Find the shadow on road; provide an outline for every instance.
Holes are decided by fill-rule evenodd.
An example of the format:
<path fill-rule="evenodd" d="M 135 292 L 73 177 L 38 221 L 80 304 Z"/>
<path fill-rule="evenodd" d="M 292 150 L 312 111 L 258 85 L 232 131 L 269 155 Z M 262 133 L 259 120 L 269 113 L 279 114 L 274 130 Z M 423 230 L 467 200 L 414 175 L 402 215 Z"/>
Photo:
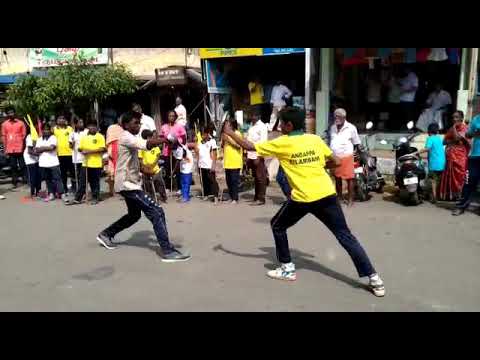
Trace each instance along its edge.
<path fill-rule="evenodd" d="M 135 233 L 126 241 L 117 244 L 124 246 L 129 246 L 149 249 L 157 254 L 161 254 L 160 251 L 160 247 L 157 241 L 153 232 L 149 231 L 140 231 Z M 170 240 L 173 246 L 178 249 L 182 248 L 182 245 L 176 242 L 175 238 L 171 238 Z M 181 240 L 180 238 L 176 240 Z"/>
<path fill-rule="evenodd" d="M 363 289 L 369 292 L 369 290 L 367 286 L 359 281 L 337 272 L 323 265 L 311 260 L 314 256 L 292 248 L 291 254 L 295 261 L 296 269 L 304 269 L 320 273 L 342 282 L 354 288 L 358 288 Z M 215 251 L 221 251 L 227 254 L 242 257 L 264 259 L 268 261 L 271 261 L 276 258 L 276 252 L 274 247 L 261 247 L 258 249 L 264 253 L 260 254 L 255 254 L 241 253 L 225 249 L 221 243 L 212 248 Z M 270 262 L 263 265 L 269 270 L 273 269 L 277 266 L 274 263 Z"/>

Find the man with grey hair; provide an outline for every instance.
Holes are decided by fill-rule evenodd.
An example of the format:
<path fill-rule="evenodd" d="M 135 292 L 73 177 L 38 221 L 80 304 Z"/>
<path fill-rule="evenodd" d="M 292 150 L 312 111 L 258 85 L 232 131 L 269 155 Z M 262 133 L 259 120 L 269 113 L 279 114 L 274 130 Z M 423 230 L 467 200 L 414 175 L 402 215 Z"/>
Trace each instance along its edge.
<path fill-rule="evenodd" d="M 334 119 L 335 123 L 330 127 L 330 147 L 335 155 L 339 158 L 341 162 L 339 167 L 336 168 L 334 174 L 336 181 L 336 188 L 338 196 L 342 198 L 343 190 L 343 180 L 346 180 L 348 185 L 348 206 L 352 206 L 354 201 L 354 181 L 355 177 L 354 170 L 354 147 L 359 146 L 361 143 L 358 133 L 357 128 L 346 120 L 347 114 L 345 110 L 341 108 L 337 108 L 334 113 Z"/>

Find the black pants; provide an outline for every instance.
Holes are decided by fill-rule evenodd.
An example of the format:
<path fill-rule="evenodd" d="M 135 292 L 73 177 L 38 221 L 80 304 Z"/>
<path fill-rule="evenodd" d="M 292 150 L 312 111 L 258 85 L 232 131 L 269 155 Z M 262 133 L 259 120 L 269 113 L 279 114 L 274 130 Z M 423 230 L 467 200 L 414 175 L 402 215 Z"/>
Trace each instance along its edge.
<path fill-rule="evenodd" d="M 357 239 L 353 236 L 348 227 L 342 210 L 339 204 L 336 196 L 332 196 L 310 203 L 302 203 L 289 200 L 285 203 L 271 221 L 272 228 L 275 241 L 278 260 L 283 264 L 291 262 L 290 252 L 288 243 L 287 230 L 294 225 L 305 216 L 310 213 L 316 217 L 327 226 L 350 256 L 360 277 L 364 277 L 376 273 L 365 251 Z"/>
<path fill-rule="evenodd" d="M 172 246 L 169 240 L 164 210 L 157 204 L 146 194 L 142 191 L 123 191 L 119 193 L 124 197 L 126 205 L 129 212 L 102 232 L 112 237 L 135 224 L 141 217 L 142 211 L 148 219 L 152 223 L 158 242 L 164 253 L 171 251 Z"/>
<path fill-rule="evenodd" d="M 254 160 L 250 159 L 247 160 L 247 166 L 252 172 L 254 178 L 255 184 L 255 191 L 254 200 L 256 201 L 265 202 L 266 193 L 266 189 L 268 185 L 268 176 L 267 171 L 265 165 L 264 158 L 260 157 Z"/>
<path fill-rule="evenodd" d="M 230 198 L 235 201 L 239 201 L 239 194 L 238 196 L 239 191 L 240 179 L 240 170 L 242 169 L 225 169 L 226 181 Z"/>
<path fill-rule="evenodd" d="M 75 192 L 77 187 L 76 184 L 73 164 L 71 156 L 58 156 L 59 162 L 60 162 L 60 166 L 62 182 L 62 183 L 66 193 L 68 188 L 67 185 L 68 177 L 70 177 L 72 185 L 72 191 Z"/>
<path fill-rule="evenodd" d="M 81 201 L 85 195 L 86 191 L 87 178 L 88 178 L 88 182 L 90 186 L 93 200 L 100 200 L 100 180 L 102 169 L 100 168 L 86 168 L 82 166 L 79 177 L 79 187 L 75 197 L 75 201 Z"/>
<path fill-rule="evenodd" d="M 61 174 L 59 166 L 55 166 L 48 168 L 40 168 L 42 179 L 46 182 L 49 195 L 50 194 L 64 194 L 64 189 L 61 180 Z"/>
<path fill-rule="evenodd" d="M 179 190 L 181 189 L 180 168 L 180 161 L 173 157 L 167 156 L 163 156 L 165 167 L 166 172 L 165 183 L 166 187 L 169 189 L 171 188 Z M 171 183 L 171 176 L 173 177 L 173 181 Z M 169 162 L 172 161 L 172 164 Z"/>
<path fill-rule="evenodd" d="M 471 202 L 472 196 L 476 191 L 480 182 L 480 157 L 470 157 L 468 160 L 468 168 L 465 176 L 465 180 L 460 201 L 457 204 L 457 208 L 463 209 L 463 210 L 467 209 Z"/>
<path fill-rule="evenodd" d="M 27 165 L 28 178 L 31 192 L 31 196 L 38 196 L 39 193 L 41 189 L 41 183 L 42 179 L 39 166 L 38 163 L 33 164 Z"/>
<path fill-rule="evenodd" d="M 21 175 L 25 183 L 25 165 L 23 157 L 23 153 L 11 153 L 13 154 L 8 154 L 9 161 L 9 165 L 11 169 L 12 185 L 16 186 L 18 181 L 18 177 Z"/>
<path fill-rule="evenodd" d="M 214 195 L 212 196 L 218 197 L 219 195 L 219 188 L 215 175 L 215 173 L 210 171 L 210 169 L 203 169 L 202 167 L 201 172 L 203 186 L 204 196 L 209 196 Z"/>

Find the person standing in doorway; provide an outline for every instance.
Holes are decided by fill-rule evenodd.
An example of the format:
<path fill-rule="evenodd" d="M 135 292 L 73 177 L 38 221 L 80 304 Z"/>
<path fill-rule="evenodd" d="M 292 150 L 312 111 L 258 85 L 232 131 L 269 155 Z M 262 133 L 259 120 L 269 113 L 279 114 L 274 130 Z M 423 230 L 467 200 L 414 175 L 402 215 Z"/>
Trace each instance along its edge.
<path fill-rule="evenodd" d="M 319 136 L 303 133 L 305 114 L 300 110 L 293 108 L 287 108 L 280 113 L 282 136 L 270 141 L 255 145 L 238 137 L 228 124 L 224 127 L 226 134 L 248 151 L 256 151 L 260 155 L 277 157 L 286 173 L 292 188 L 292 198 L 286 202 L 270 222 L 275 241 L 277 257 L 280 264 L 278 268 L 267 272 L 268 277 L 279 280 L 293 281 L 297 280 L 295 265 L 292 261 L 288 241 L 287 230 L 293 226 L 309 213 L 313 215 L 322 222 L 332 232 L 351 258 L 358 273 L 359 277 L 369 277 L 369 288 L 375 296 L 381 297 L 385 295 L 384 283 L 373 266 L 364 249 L 360 243 L 351 232 L 346 222 L 343 212 L 335 194 L 335 189 L 329 176 L 325 169 L 337 166 L 340 162 Z"/>
<path fill-rule="evenodd" d="M 72 150 L 69 143 L 70 137 L 74 131 L 72 127 L 67 125 L 67 121 L 64 115 L 59 115 L 57 118 L 56 125 L 53 131 L 54 134 L 57 139 L 57 153 L 59 160 L 63 187 L 66 193 L 68 188 L 67 184 L 68 182 L 68 178 L 70 177 L 72 186 L 71 189 L 74 194 L 77 189 L 77 185 L 75 181 L 75 177 L 72 159 Z"/>
<path fill-rule="evenodd" d="M 222 133 L 222 139 L 224 163 L 225 175 L 230 198 L 231 200 L 231 204 L 237 204 L 239 200 L 240 173 L 243 166 L 243 150 L 237 143 L 224 133 Z M 234 117 L 227 120 L 227 121 L 237 136 L 243 137 L 238 129 L 238 124 Z"/>
<path fill-rule="evenodd" d="M 401 115 L 401 121 L 404 121 L 406 123 L 415 120 L 415 101 L 416 95 L 419 85 L 419 81 L 417 76 L 408 66 L 403 69 L 402 75 L 404 76 L 399 80 L 400 88 L 400 102 L 399 106 Z"/>
<path fill-rule="evenodd" d="M 276 131 L 278 124 L 278 114 L 286 105 L 286 100 L 290 98 L 293 94 L 291 90 L 280 81 L 277 81 L 276 85 L 273 87 L 270 102 L 272 106 L 272 111 L 270 119 L 270 123 L 268 125 L 268 131 Z"/>
<path fill-rule="evenodd" d="M 189 260 L 190 256 L 181 254 L 170 242 L 169 240 L 164 210 L 157 204 L 146 194 L 142 190 L 142 180 L 140 172 L 140 166 L 138 155 L 139 150 L 150 150 L 168 141 L 164 138 L 160 138 L 156 136 L 147 141 L 138 137 L 140 129 L 141 114 L 133 112 L 129 112 L 122 116 L 122 125 L 125 131 L 123 132 L 119 142 L 119 152 L 117 166 L 117 170 L 115 176 L 115 191 L 119 193 L 124 198 L 128 210 L 127 214 L 101 232 L 97 237 L 97 241 L 106 248 L 110 250 L 115 248 L 114 239 L 115 235 L 130 227 L 140 220 L 142 211 L 153 225 L 157 239 L 162 251 L 162 262 L 176 262 Z"/>
<path fill-rule="evenodd" d="M 11 168 L 12 180 L 13 187 L 17 188 L 18 178 L 21 173 L 23 180 L 25 184 L 25 172 L 23 159 L 24 143 L 26 136 L 26 127 L 23 121 L 16 118 L 15 109 L 12 107 L 6 107 L 6 119 L 2 124 L 1 128 L 3 145 L 4 145 L 4 150 L 9 160 L 9 164 Z"/>
<path fill-rule="evenodd" d="M 335 156 L 339 158 L 340 162 L 340 166 L 334 169 L 334 173 L 336 184 L 337 195 L 342 199 L 343 191 L 343 180 L 346 180 L 348 185 L 348 206 L 352 206 L 354 201 L 355 192 L 354 191 L 355 180 L 354 169 L 354 148 L 360 145 L 361 141 L 358 134 L 357 128 L 346 120 L 347 114 L 345 110 L 340 108 L 334 111 L 335 124 L 330 129 L 330 146 Z"/>
<path fill-rule="evenodd" d="M 380 79 L 380 74 L 374 70 L 370 70 L 367 76 L 366 85 L 367 83 L 367 121 L 372 121 L 376 126 L 378 121 L 381 108 L 381 102 L 382 98 L 381 94 L 382 86 Z"/>
<path fill-rule="evenodd" d="M 137 135 L 140 137 L 143 130 L 157 131 L 154 119 L 147 115 L 143 113 L 143 111 L 142 107 L 138 103 L 134 103 L 133 105 L 132 103 L 132 111 L 142 114 L 141 119 L 141 130 L 139 134 Z"/>
<path fill-rule="evenodd" d="M 188 125 L 187 116 L 187 111 L 185 107 L 182 103 L 182 101 L 181 97 L 177 97 L 175 101 L 176 106 L 174 110 L 177 115 L 176 123 L 181 125 L 182 126 L 186 129 L 187 129 L 187 123 Z"/>
<path fill-rule="evenodd" d="M 471 122 L 468 130 L 466 134 L 466 139 L 473 139 L 472 142 L 471 151 L 468 160 L 467 170 L 463 187 L 461 199 L 457 204 L 455 209 L 451 215 L 458 216 L 463 214 L 470 204 L 473 196 L 477 189 L 480 182 L 480 114 L 474 117 Z"/>
<path fill-rule="evenodd" d="M 255 193 L 253 206 L 254 205 L 260 206 L 265 204 L 266 189 L 267 185 L 267 172 L 264 158 L 260 156 L 254 151 L 247 151 L 247 166 L 252 172 L 255 182 Z M 249 117 L 249 120 L 252 124 L 247 133 L 247 140 L 254 144 L 262 143 L 268 140 L 268 129 L 266 124 L 264 124 L 260 118 L 260 114 L 258 110 L 253 108 Z"/>
<path fill-rule="evenodd" d="M 265 98 L 264 93 L 264 88 L 257 75 L 248 85 L 248 88 L 250 96 L 250 106 L 256 108 L 263 117 L 264 113 Z"/>

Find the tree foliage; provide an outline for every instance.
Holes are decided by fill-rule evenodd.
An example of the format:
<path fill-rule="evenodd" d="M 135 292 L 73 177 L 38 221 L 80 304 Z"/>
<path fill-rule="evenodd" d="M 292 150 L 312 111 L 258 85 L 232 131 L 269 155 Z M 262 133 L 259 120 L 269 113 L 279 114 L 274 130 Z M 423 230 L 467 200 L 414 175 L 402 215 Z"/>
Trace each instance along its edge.
<path fill-rule="evenodd" d="M 110 96 L 122 94 L 129 94 L 134 92 L 136 88 L 134 76 L 124 64 L 105 65 L 89 65 L 87 61 L 81 60 L 74 60 L 68 64 L 50 69 L 45 77 L 39 77 L 31 75 L 22 76 L 13 84 L 7 92 L 7 98 L 10 103 L 15 106 L 18 112 L 24 114 L 28 113 L 43 117 L 53 113 L 55 109 L 61 107 L 66 108 L 75 107 L 76 103 L 87 101 L 91 103 L 95 100 L 101 101 Z"/>

